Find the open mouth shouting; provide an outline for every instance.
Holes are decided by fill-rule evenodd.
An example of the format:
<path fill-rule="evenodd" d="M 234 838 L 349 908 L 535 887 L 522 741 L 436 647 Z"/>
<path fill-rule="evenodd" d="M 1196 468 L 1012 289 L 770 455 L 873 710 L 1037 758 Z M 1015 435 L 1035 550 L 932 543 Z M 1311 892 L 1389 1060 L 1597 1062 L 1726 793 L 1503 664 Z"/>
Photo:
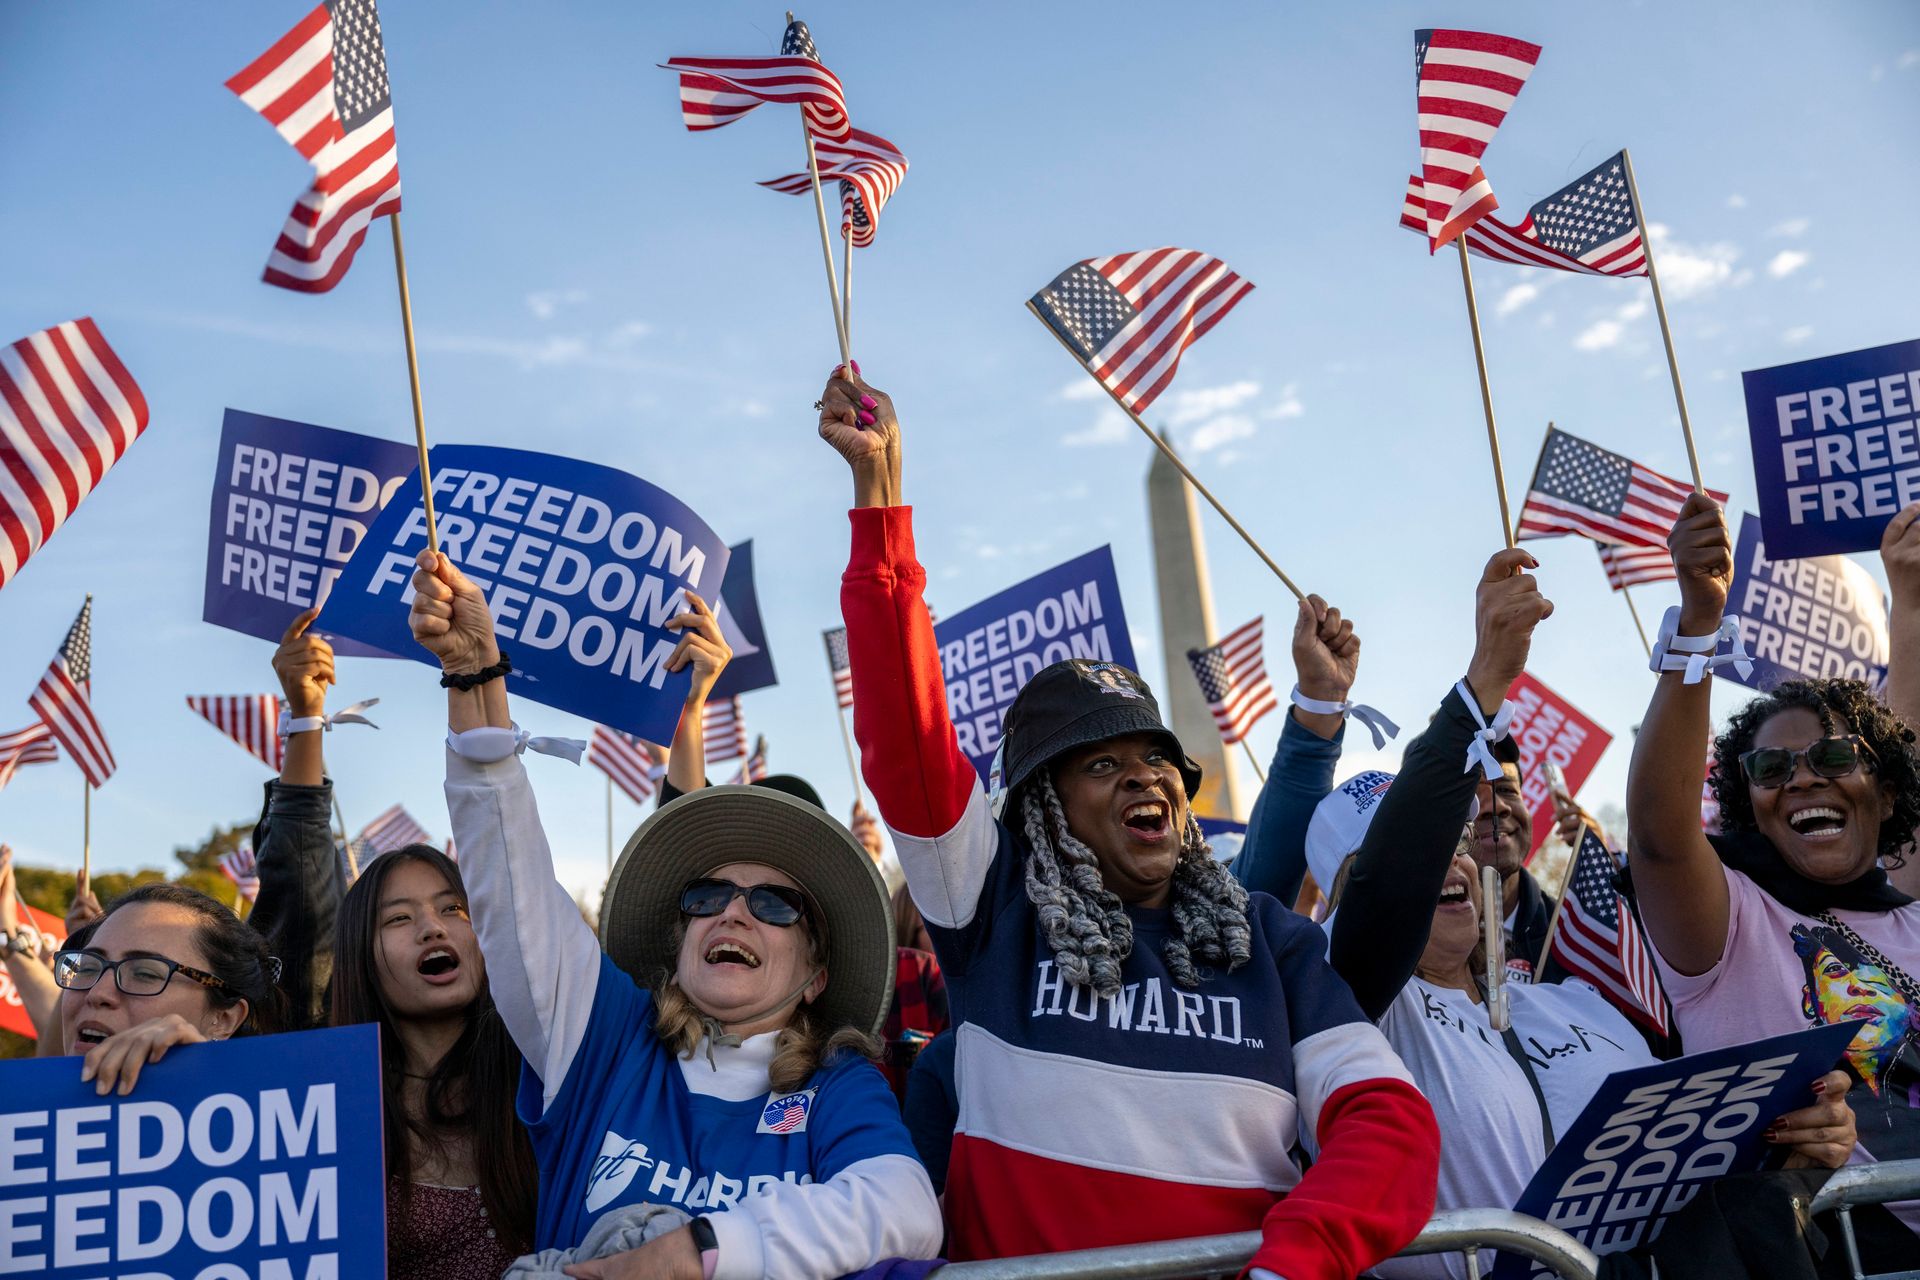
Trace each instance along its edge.
<path fill-rule="evenodd" d="M 703 955 L 703 961 L 709 965 L 720 965 L 739 966 L 750 970 L 759 968 L 762 962 L 759 956 L 738 941 L 731 939 L 719 939 L 710 944 Z"/>
<path fill-rule="evenodd" d="M 1843 811 L 1830 805 L 1812 805 L 1795 811 L 1787 815 L 1787 823 L 1796 834 L 1807 841 L 1824 842 L 1838 839 L 1845 833 L 1848 818 Z"/>
<path fill-rule="evenodd" d="M 1166 839 L 1170 831 L 1170 810 L 1168 805 L 1161 801 L 1139 801 L 1127 805 L 1122 813 L 1122 823 L 1131 837 L 1144 842 L 1157 843 Z"/>
<path fill-rule="evenodd" d="M 1443 909 L 1473 909 L 1466 882 L 1460 879 L 1449 878 L 1439 895 L 1438 906 Z"/>
<path fill-rule="evenodd" d="M 450 948 L 442 946 L 429 949 L 417 960 L 416 972 L 432 985 L 441 986 L 448 985 L 457 979 L 461 965 L 458 955 Z"/>
<path fill-rule="evenodd" d="M 79 1024 L 74 1031 L 74 1042 L 77 1047 L 83 1050 L 99 1044 L 108 1038 L 111 1032 L 99 1023 L 90 1021 Z"/>

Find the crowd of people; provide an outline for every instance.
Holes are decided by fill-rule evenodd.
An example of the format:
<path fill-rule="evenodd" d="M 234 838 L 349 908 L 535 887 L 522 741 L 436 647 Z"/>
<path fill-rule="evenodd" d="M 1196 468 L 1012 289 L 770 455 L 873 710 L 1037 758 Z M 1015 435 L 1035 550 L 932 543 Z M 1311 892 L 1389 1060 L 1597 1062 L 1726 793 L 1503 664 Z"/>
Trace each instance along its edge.
<path fill-rule="evenodd" d="M 819 401 L 818 435 L 848 462 L 854 494 L 842 595 L 861 768 L 879 809 L 838 823 L 802 778 L 708 785 L 699 712 L 731 655 L 708 604 L 688 595 L 670 670 L 692 673 L 659 807 L 631 837 L 604 890 L 597 936 L 556 877 L 486 598 L 444 555 L 424 551 L 413 577 L 412 632 L 443 669 L 447 803 L 460 861 L 422 844 L 378 856 L 348 885 L 332 838 L 321 731 L 293 732 L 254 833 L 262 889 L 248 921 L 190 888 L 148 885 L 103 905 L 78 896 L 64 947 L 42 955 L 14 913 L 10 866 L 0 852 L 7 966 L 50 1054 L 72 1055 L 99 1093 L 136 1091 L 142 1070 L 182 1044 L 329 1025 L 380 1025 L 391 1275 L 413 1277 L 835 1277 L 907 1260 L 989 1258 L 1257 1229 L 1256 1278 L 1467 1275 L 1462 1255 L 1395 1258 L 1439 1209 L 1510 1206 L 1607 1075 L 1672 1056 L 1849 1019 L 1861 1027 L 1839 1063 L 1806 1083 L 1815 1101 L 1774 1121 L 1765 1136 L 1788 1171 L 1920 1154 L 1920 913 L 1909 856 L 1920 817 L 1920 521 L 1907 512 L 1887 532 L 1895 661 L 1883 699 L 1856 681 L 1799 680 L 1751 700 L 1711 746 L 1721 830 L 1700 823 L 1710 737 L 1709 682 L 1679 668 L 1658 675 L 1633 751 L 1623 883 L 1675 1013 L 1672 1034 L 1652 1033 L 1540 955 L 1552 905 L 1525 865 L 1533 832 L 1501 706 L 1551 611 L 1525 549 L 1498 552 L 1478 577 L 1473 643 L 1398 772 L 1335 787 L 1347 703 L 1361 659 L 1355 625 L 1317 596 L 1302 603 L 1291 643 L 1297 693 L 1239 855 L 1216 859 L 1191 808 L 1201 775 L 1139 674 L 1112 663 L 1072 659 L 1034 674 L 1007 715 L 993 794 L 955 742 L 902 478 L 904 438 L 890 397 L 841 367 Z M 1724 512 L 1696 493 L 1672 531 L 1682 641 L 1718 630 L 1734 565 Z M 294 621 L 272 661 L 292 720 L 323 717 L 334 657 L 307 614 Z M 1501 888 L 1510 1028 L 1488 1014 L 1482 867 Z M 1920 1256 L 1920 1208 L 1856 1214 L 1871 1259 Z M 890 897 L 879 867 L 883 821 L 906 878 Z M 1297 910 L 1308 875 L 1324 897 L 1324 920 Z M 1672 1228 L 1642 1258 L 1695 1246 Z M 1569 832 L 1593 821 L 1566 805 Z"/>

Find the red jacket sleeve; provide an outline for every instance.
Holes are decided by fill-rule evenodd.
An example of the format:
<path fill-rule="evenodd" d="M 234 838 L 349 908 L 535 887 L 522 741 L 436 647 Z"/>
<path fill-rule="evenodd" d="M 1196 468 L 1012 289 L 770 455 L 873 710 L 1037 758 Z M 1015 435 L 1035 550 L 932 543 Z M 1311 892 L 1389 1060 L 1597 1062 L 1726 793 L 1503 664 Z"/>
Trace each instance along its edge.
<path fill-rule="evenodd" d="M 1338 1089 L 1322 1108 L 1317 1133 L 1321 1156 L 1294 1189 L 1268 1212 L 1263 1224 L 1263 1242 L 1248 1269 L 1264 1269 L 1290 1280 L 1347 1280 L 1397 1253 L 1424 1228 L 1434 1211 L 1441 1137 L 1430 1105 L 1412 1084 L 1374 1078 Z"/>

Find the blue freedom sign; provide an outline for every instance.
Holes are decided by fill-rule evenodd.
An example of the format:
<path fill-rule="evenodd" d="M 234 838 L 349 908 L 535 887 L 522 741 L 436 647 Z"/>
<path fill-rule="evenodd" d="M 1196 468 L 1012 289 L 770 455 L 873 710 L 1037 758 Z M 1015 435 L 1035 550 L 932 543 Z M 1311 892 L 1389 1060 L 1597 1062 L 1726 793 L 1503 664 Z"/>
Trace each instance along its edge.
<path fill-rule="evenodd" d="M 1026 681 L 1045 666 L 1071 658 L 1110 661 L 1133 669 L 1135 662 L 1109 547 L 1102 547 L 1020 583 L 936 624 L 935 632 L 951 716 L 961 748 L 986 781 L 1000 742 L 1003 717 Z"/>
<path fill-rule="evenodd" d="M 225 413 L 212 493 L 203 610 L 205 622 L 277 643 L 296 614 L 324 600 L 376 518 L 413 472 L 417 453 L 413 446 L 337 429 L 228 409 Z M 335 642 L 336 653 L 347 656 L 392 656 L 342 638 Z"/>
<path fill-rule="evenodd" d="M 385 1275 L 385 1181 L 377 1027 L 364 1025 L 179 1047 L 143 1069 L 131 1096 L 97 1095 L 93 1084 L 81 1082 L 78 1057 L 0 1062 L 0 1275 L 30 1275 L 47 1280 L 169 1280 L 196 1277 L 355 1277 Z"/>
<path fill-rule="evenodd" d="M 670 741 L 691 681 L 691 666 L 673 675 L 664 670 L 680 636 L 664 624 L 683 610 L 685 590 L 716 599 L 728 566 L 728 547 L 695 512 L 663 489 L 607 466 L 539 453 L 486 446 L 440 445 L 430 455 L 440 549 L 485 593 L 502 647 L 514 663 L 510 683 L 517 694 L 653 741 Z M 416 557 L 426 546 L 425 518 L 417 482 L 410 482 L 410 496 L 389 504 L 336 584 L 320 620 L 325 627 L 387 652 L 434 661 L 410 635 L 407 616 Z"/>
<path fill-rule="evenodd" d="M 1738 618 L 1744 645 L 1755 661 L 1751 675 L 1743 678 L 1731 667 L 1722 673 L 1763 692 L 1788 679 L 1836 677 L 1859 680 L 1876 687 L 1883 681 L 1889 658 L 1888 610 L 1879 585 L 1863 567 L 1843 556 L 1810 557 L 1793 560 L 1769 560 L 1759 519 L 1747 514 L 1742 521 L 1735 553 L 1735 568 L 1728 611 Z"/>
<path fill-rule="evenodd" d="M 736 696 L 745 692 L 776 685 L 778 681 L 758 602 L 754 572 L 753 543 L 751 539 L 730 548 L 730 556 L 715 618 L 734 655 L 709 695 L 712 700 Z"/>
<path fill-rule="evenodd" d="M 1920 339 L 1742 373 L 1758 493 L 1767 545 L 1777 557 L 1792 558 L 1875 549 L 1891 516 L 1920 499 Z"/>
<path fill-rule="evenodd" d="M 1770 1149 L 1762 1137 L 1777 1116 L 1812 1104 L 1811 1085 L 1834 1067 L 1859 1028 L 1855 1022 L 1840 1022 L 1611 1074 L 1555 1146 L 1514 1207 L 1516 1212 L 1544 1220 L 1601 1254 L 1629 1249 L 1655 1240 L 1669 1216 L 1685 1206 L 1710 1180 L 1759 1169 Z M 1549 1276 L 1553 1272 L 1516 1254 L 1501 1254 L 1494 1280 Z"/>

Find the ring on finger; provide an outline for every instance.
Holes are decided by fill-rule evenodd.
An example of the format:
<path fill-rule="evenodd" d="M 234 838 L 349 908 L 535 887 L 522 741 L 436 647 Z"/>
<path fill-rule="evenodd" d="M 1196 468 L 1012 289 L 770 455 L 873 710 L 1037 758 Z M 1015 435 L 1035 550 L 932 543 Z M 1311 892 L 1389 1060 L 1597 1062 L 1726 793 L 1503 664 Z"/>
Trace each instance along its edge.
<path fill-rule="evenodd" d="M 824 409 L 824 400 L 817 400 L 813 403 L 813 407 L 816 411 L 820 411 Z"/>

